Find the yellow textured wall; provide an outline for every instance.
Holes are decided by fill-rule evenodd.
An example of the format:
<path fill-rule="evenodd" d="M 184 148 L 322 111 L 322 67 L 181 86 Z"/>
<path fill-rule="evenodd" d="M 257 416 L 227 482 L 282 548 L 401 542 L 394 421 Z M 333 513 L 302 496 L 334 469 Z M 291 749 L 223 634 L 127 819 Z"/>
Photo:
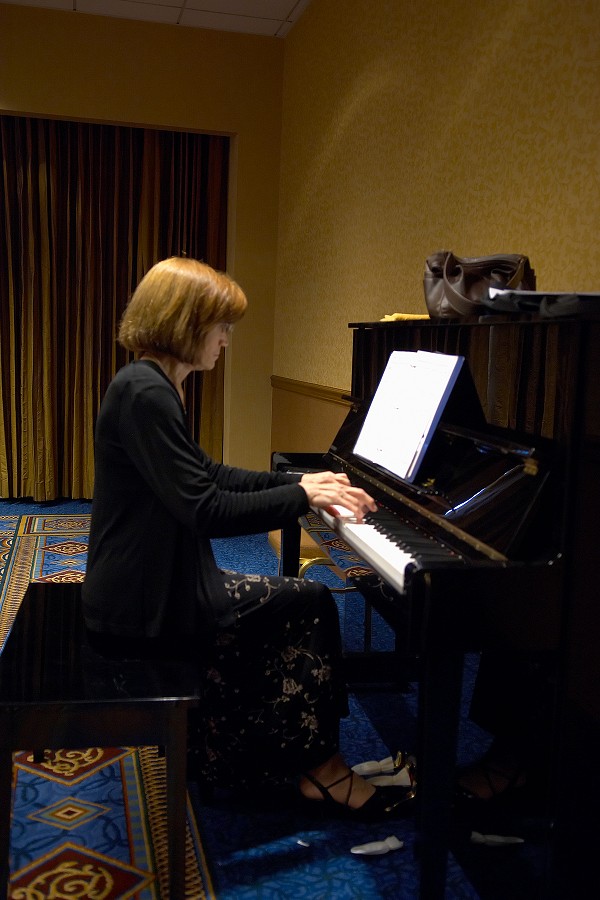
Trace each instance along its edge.
<path fill-rule="evenodd" d="M 284 41 L 0 4 L 0 111 L 231 133 L 237 135 L 229 266 L 249 294 L 251 308 L 235 334 L 228 361 L 227 458 L 238 464 L 261 466 L 268 462 L 270 415 L 270 374 L 345 389 L 350 385 L 351 342 L 347 322 L 371 320 L 393 311 L 423 312 L 422 273 L 425 256 L 443 246 L 465 255 L 516 250 L 530 254 L 541 289 L 599 289 L 595 260 L 600 224 L 600 4 L 595 0 L 352 0 L 313 0 Z"/>
<path fill-rule="evenodd" d="M 600 4 L 595 0 L 384 0 L 314 0 L 286 39 L 274 373 L 279 376 L 348 389 L 350 382 L 351 341 L 347 322 L 375 320 L 392 311 L 425 312 L 422 285 L 423 260 L 433 251 L 444 248 L 466 256 L 508 251 L 527 252 L 536 270 L 540 290 L 600 290 L 600 276 L 595 262 L 600 233 Z"/>
<path fill-rule="evenodd" d="M 231 134 L 235 136 L 228 267 L 248 293 L 251 308 L 237 328 L 227 358 L 225 457 L 234 463 L 263 468 L 269 462 L 271 389 L 278 184 L 282 82 L 284 43 L 279 39 L 210 31 L 0 4 L 0 112 Z"/>

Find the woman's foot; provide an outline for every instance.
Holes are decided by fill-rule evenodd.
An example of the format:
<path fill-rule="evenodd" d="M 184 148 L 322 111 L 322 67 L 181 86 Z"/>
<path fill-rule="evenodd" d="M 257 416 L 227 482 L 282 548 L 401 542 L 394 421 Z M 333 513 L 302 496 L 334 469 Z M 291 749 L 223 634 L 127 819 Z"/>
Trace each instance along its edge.
<path fill-rule="evenodd" d="M 382 818 L 389 815 L 415 797 L 415 790 L 399 786 L 380 788 L 372 785 L 359 775 L 352 771 L 340 756 L 336 755 L 325 763 L 302 776 L 300 790 L 304 798 L 316 804 L 322 803 L 330 812 L 357 818 L 372 819 Z"/>
<path fill-rule="evenodd" d="M 334 802 L 354 809 L 360 807 L 375 793 L 375 787 L 370 785 L 364 778 L 352 772 L 339 754 L 302 776 L 299 789 L 305 798 L 322 802 L 325 798 L 324 790 Z"/>
<path fill-rule="evenodd" d="M 513 762 L 494 760 L 490 758 L 484 758 L 468 768 L 459 775 L 458 782 L 458 790 L 465 797 L 482 801 L 488 801 L 501 796 L 514 789 L 524 787 L 526 783 L 526 776 L 521 766 Z"/>

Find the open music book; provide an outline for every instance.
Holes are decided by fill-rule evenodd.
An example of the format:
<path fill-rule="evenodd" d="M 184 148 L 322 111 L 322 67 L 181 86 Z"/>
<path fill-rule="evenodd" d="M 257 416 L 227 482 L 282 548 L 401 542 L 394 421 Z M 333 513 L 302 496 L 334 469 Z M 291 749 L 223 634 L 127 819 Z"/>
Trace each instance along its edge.
<path fill-rule="evenodd" d="M 420 351 L 395 351 L 391 354 L 372 401 L 354 448 L 355 454 L 405 480 L 412 481 L 415 477 L 455 384 L 464 361 L 464 357 Z"/>

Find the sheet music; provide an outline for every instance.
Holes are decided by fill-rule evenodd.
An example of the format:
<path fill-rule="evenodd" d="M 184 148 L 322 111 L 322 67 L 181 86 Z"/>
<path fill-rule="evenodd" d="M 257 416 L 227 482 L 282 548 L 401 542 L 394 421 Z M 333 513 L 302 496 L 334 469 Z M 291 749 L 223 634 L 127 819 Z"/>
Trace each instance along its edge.
<path fill-rule="evenodd" d="M 463 362 L 463 357 L 423 351 L 394 351 L 390 357 L 373 399 L 354 449 L 355 454 L 386 469 L 401 478 L 409 480 L 415 476 L 439 420 Z"/>

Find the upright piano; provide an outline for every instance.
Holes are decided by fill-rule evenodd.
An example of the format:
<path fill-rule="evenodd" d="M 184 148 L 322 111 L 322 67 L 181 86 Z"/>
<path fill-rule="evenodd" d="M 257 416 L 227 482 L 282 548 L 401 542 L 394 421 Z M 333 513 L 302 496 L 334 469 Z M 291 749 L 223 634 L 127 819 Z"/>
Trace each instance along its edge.
<path fill-rule="evenodd" d="M 363 487 L 378 501 L 378 512 L 362 526 L 322 511 L 318 518 L 360 556 L 376 577 L 356 578 L 358 588 L 398 634 L 399 645 L 419 659 L 418 790 L 417 825 L 421 864 L 421 897 L 444 897 L 444 890 L 464 658 L 465 651 L 492 648 L 528 653 L 554 654 L 557 674 L 555 749 L 557 764 L 574 750 L 581 728 L 599 730 L 600 704 L 596 641 L 600 635 L 600 615 L 590 601 L 599 489 L 600 412 L 598 379 L 593 378 L 600 341 L 600 318 L 592 316 L 556 320 L 526 315 L 435 321 L 353 324 L 352 410 L 322 463 L 347 472 L 352 482 Z M 463 356 L 469 365 L 477 401 L 464 390 L 453 395 L 417 478 L 409 484 L 352 453 L 362 415 L 377 387 L 392 350 L 424 350 Z M 567 789 L 550 791 L 548 812 L 561 842 L 567 845 L 576 811 Z M 295 526 L 283 534 L 282 563 L 286 575 L 297 571 L 299 531 Z M 302 523 L 318 540 L 314 511 Z"/>

